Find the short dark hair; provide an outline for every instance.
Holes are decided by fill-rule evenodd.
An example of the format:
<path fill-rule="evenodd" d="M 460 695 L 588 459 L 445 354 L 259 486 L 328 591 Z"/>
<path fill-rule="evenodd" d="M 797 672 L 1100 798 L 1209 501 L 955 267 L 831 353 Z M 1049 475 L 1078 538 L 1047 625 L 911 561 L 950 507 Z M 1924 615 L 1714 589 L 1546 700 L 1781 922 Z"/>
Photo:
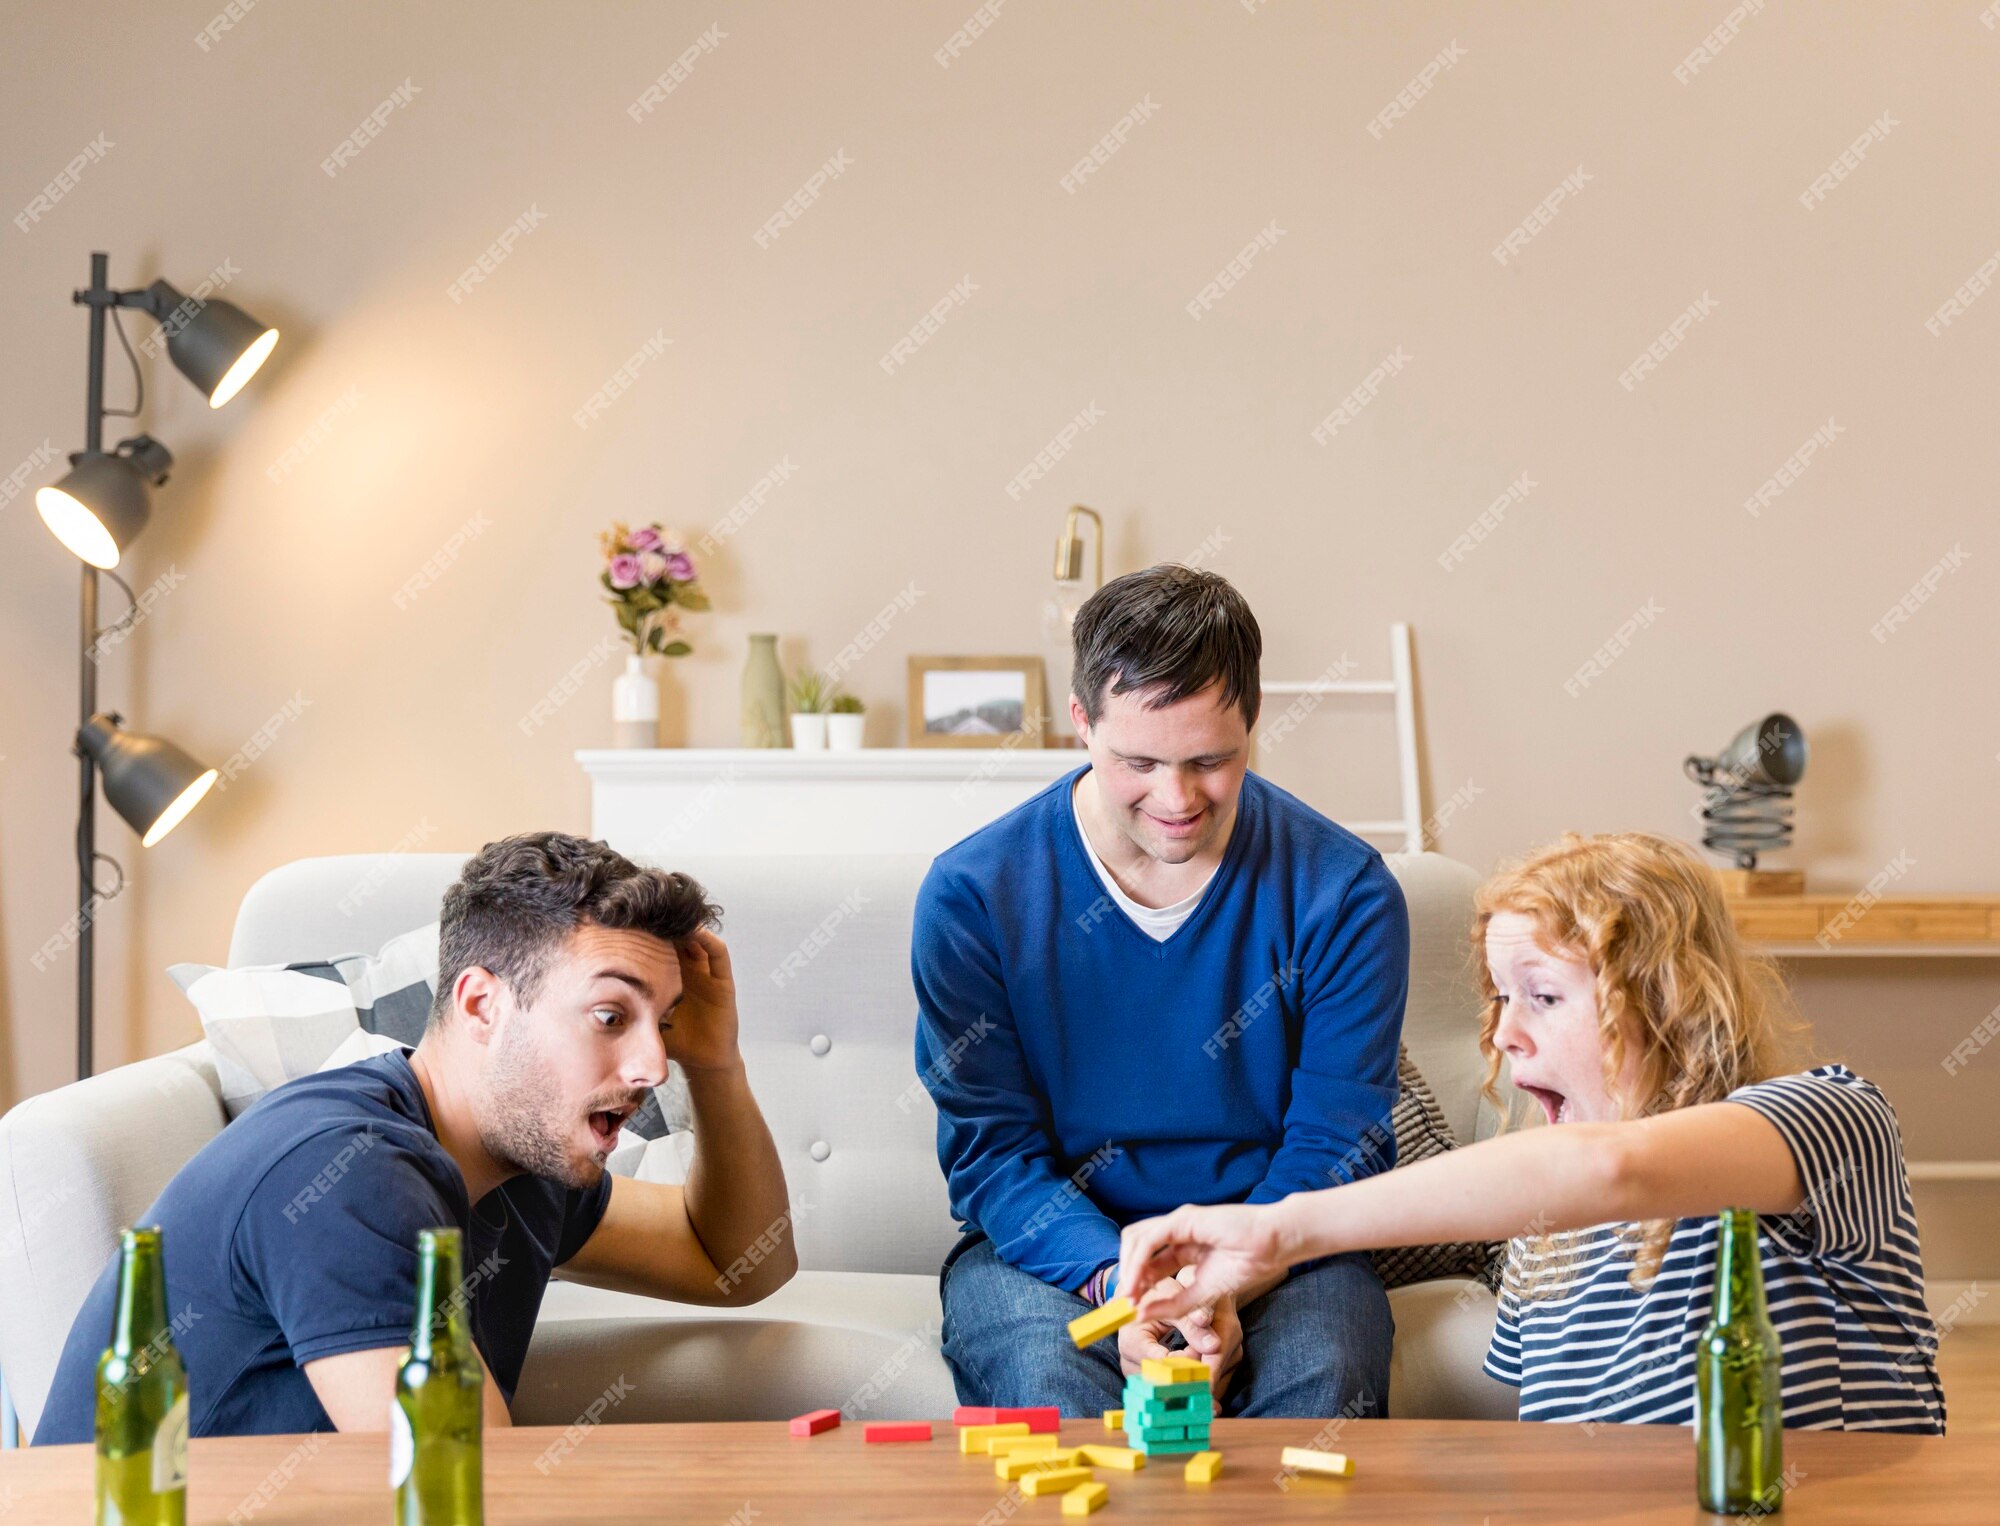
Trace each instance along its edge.
<path fill-rule="evenodd" d="M 430 1016 L 433 1026 L 450 1015 L 456 976 L 470 966 L 487 969 L 504 981 L 522 1006 L 535 1001 L 554 956 L 576 927 L 585 924 L 644 932 L 671 944 L 720 921 L 721 909 L 709 901 L 701 885 L 685 874 L 637 866 L 602 842 L 551 831 L 519 834 L 487 844 L 470 859 L 443 897 L 440 919 L 439 970 Z"/>
<path fill-rule="evenodd" d="M 1240 707 L 1247 727 L 1254 727 L 1261 703 L 1259 668 L 1262 648 L 1260 628 L 1243 597 L 1219 574 L 1175 564 L 1163 564 L 1116 578 L 1091 595 L 1076 613 L 1072 628 L 1074 648 L 1072 688 L 1092 726 L 1098 722 L 1105 696 L 1143 690 L 1148 709 L 1164 708 L 1221 683 L 1223 704 Z"/>

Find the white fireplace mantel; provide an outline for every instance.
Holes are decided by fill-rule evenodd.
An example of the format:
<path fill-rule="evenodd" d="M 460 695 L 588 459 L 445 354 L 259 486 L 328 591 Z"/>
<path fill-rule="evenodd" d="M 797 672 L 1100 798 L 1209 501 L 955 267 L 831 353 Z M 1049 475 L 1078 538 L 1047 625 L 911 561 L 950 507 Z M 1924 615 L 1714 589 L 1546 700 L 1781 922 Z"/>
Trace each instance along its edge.
<path fill-rule="evenodd" d="M 574 755 L 592 784 L 592 834 L 631 857 L 655 861 L 675 852 L 701 856 L 794 854 L 903 853 L 936 854 L 1088 761 L 1082 749 L 940 749 L 890 748 L 842 752 L 781 749 L 586 749 Z"/>

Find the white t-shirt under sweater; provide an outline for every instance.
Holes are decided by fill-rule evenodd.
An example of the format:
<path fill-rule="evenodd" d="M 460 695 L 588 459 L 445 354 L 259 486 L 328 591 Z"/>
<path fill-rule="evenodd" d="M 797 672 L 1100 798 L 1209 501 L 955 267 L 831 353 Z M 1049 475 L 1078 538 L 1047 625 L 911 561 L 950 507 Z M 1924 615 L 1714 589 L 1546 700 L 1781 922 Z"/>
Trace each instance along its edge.
<path fill-rule="evenodd" d="M 1073 817 L 1087 857 L 1098 877 L 1115 903 L 1138 928 L 1157 941 L 1163 942 L 1172 936 L 1194 911 L 1214 876 L 1214 871 L 1199 887 L 1183 899 L 1163 908 L 1145 907 L 1124 892 L 1094 849 L 1082 818 L 1074 788 L 1072 794 Z"/>

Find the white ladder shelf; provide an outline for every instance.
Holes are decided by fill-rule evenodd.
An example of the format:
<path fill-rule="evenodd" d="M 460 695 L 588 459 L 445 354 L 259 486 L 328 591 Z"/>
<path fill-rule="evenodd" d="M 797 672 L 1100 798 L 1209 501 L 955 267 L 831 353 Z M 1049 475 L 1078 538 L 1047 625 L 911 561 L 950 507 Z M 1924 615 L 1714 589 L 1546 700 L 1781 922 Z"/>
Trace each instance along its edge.
<path fill-rule="evenodd" d="M 1404 853 L 1426 852 L 1425 828 L 1417 754 L 1410 625 L 1398 621 L 1390 626 L 1390 678 L 1378 680 L 1323 679 L 1300 681 L 1264 681 L 1261 686 L 1264 696 L 1390 695 L 1394 697 L 1401 817 L 1394 819 L 1341 822 L 1350 831 L 1363 836 L 1402 836 Z"/>

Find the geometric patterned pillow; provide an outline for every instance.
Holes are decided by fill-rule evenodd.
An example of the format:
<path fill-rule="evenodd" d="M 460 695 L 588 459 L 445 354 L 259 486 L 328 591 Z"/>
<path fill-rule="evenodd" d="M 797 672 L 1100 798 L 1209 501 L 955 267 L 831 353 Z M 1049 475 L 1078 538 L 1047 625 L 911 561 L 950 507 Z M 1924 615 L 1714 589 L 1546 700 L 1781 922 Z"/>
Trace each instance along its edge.
<path fill-rule="evenodd" d="M 1497 1293 L 1507 1242 L 1462 1242 L 1375 1250 L 1370 1256 L 1385 1289 L 1436 1278 L 1461 1277 L 1475 1278 Z M 1404 1049 L 1398 1051 L 1398 1097 L 1391 1115 L 1397 1146 L 1396 1169 L 1459 1147 L 1430 1087 Z"/>
<path fill-rule="evenodd" d="M 193 963 L 175 964 L 167 970 L 196 1008 L 216 1059 L 226 1114 L 231 1120 L 265 1093 L 290 1080 L 322 1070 L 339 1050 L 351 1062 L 388 1046 L 353 1042 L 360 1033 L 415 1048 L 427 1024 L 438 968 L 439 923 L 391 938 L 377 953 L 278 966 L 222 968 Z M 689 1126 L 691 1108 L 677 1068 L 627 1124 L 624 1133 L 644 1142 Z"/>
<path fill-rule="evenodd" d="M 226 1114 L 232 1119 L 265 1093 L 290 1080 L 315 1073 L 358 1031 L 415 1046 L 427 1018 L 437 965 L 438 923 L 390 939 L 377 954 L 287 965 L 226 969 L 191 962 L 169 966 L 168 973 L 196 1008 L 216 1059 Z"/>

